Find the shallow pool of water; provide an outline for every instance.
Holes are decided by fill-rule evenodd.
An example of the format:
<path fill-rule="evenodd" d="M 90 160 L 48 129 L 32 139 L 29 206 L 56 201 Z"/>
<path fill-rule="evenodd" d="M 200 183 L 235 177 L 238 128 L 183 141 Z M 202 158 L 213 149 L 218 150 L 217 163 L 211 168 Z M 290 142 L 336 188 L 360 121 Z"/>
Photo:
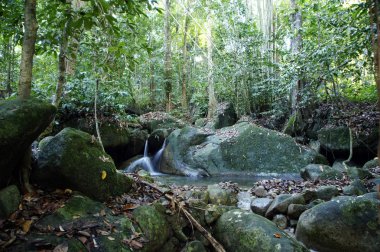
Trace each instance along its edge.
<path fill-rule="evenodd" d="M 237 183 L 241 187 L 253 187 L 254 183 L 261 180 L 270 179 L 301 180 L 299 174 L 254 174 L 223 174 L 215 176 L 209 177 L 199 178 L 179 176 L 161 174 L 163 175 L 154 176 L 155 180 L 164 184 L 169 185 L 176 185 L 181 186 L 185 185 L 204 186 L 221 182 L 228 182 Z"/>

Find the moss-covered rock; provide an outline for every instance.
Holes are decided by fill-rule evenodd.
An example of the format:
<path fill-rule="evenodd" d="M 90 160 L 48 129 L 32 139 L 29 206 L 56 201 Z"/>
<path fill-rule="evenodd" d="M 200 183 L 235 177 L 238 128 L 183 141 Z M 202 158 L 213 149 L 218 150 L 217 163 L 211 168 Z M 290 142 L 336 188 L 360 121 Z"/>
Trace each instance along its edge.
<path fill-rule="evenodd" d="M 344 126 L 338 127 L 325 127 L 318 131 L 318 139 L 321 144 L 321 148 L 326 151 L 333 154 L 335 158 L 348 158 L 350 151 L 350 137 L 349 128 Z M 358 134 L 353 133 L 352 136 L 353 158 L 361 159 L 366 157 L 370 153 L 376 153 L 377 146 L 378 132 L 378 128 L 373 128 L 375 129 L 371 129 L 369 134 Z"/>
<path fill-rule="evenodd" d="M 300 169 L 308 164 L 321 161 L 326 162 L 326 160 L 318 153 L 304 146 L 298 144 L 289 136 L 245 122 L 242 122 L 230 127 L 226 127 L 213 134 L 207 131 L 190 127 L 175 131 L 168 137 L 168 145 L 165 151 L 161 162 L 161 166 L 164 172 L 185 175 L 199 175 L 199 170 L 205 171 L 209 174 L 219 174 L 223 172 L 289 173 L 294 172 L 299 172 Z"/>
<path fill-rule="evenodd" d="M 322 186 L 320 187 L 316 190 L 317 198 L 323 200 L 329 200 L 334 197 L 338 195 L 339 195 L 339 191 L 336 186 L 332 185 L 327 185 L 329 186 Z"/>
<path fill-rule="evenodd" d="M 302 244 L 298 242 L 283 231 L 277 228 L 272 222 L 261 216 L 241 210 L 231 210 L 231 211 L 224 213 L 219 219 L 216 224 L 214 234 L 217 240 L 222 243 L 222 244 L 227 251 L 245 252 L 254 251 L 308 251 Z"/>
<path fill-rule="evenodd" d="M 343 194 L 351 196 L 354 195 L 359 196 L 357 195 L 362 195 L 367 193 L 367 190 L 362 181 L 358 179 L 354 179 L 356 180 L 352 181 L 350 185 L 348 186 L 343 187 Z"/>
<path fill-rule="evenodd" d="M 305 167 L 301 169 L 300 174 L 301 177 L 305 180 L 330 179 L 339 179 L 343 177 L 342 171 L 338 170 L 326 165 L 314 164 L 310 164 Z"/>
<path fill-rule="evenodd" d="M 121 173 L 117 172 L 111 157 L 102 151 L 101 147 L 94 137 L 84 132 L 70 128 L 66 128 L 41 147 L 38 157 L 38 166 L 33 172 L 33 179 L 42 185 L 53 188 L 68 188 L 79 191 L 88 196 L 100 200 L 106 200 L 109 196 L 113 196 L 128 192 L 132 184 L 132 180 Z"/>
<path fill-rule="evenodd" d="M 379 166 L 379 162 L 378 158 L 374 158 L 376 159 L 373 159 L 367 162 L 363 165 L 363 169 L 369 169 L 374 168 L 378 166 Z"/>
<path fill-rule="evenodd" d="M 0 219 L 5 219 L 11 214 L 17 210 L 21 200 L 21 196 L 17 186 L 13 185 L 12 185 L 0 190 Z"/>
<path fill-rule="evenodd" d="M 304 212 L 300 217 L 296 231 L 296 237 L 308 247 L 314 250 L 321 251 L 377 251 L 380 246 L 380 229 L 379 214 L 380 201 L 376 200 L 359 197 L 346 197 L 338 197 L 328 202 L 320 204 Z"/>
<path fill-rule="evenodd" d="M 0 174 L 0 188 L 1 188 L 7 185 L 11 179 L 12 174 L 17 168 L 19 170 L 20 162 L 24 156 L 26 151 L 31 145 L 50 123 L 54 117 L 56 109 L 53 105 L 36 99 L 31 98 L 27 100 L 20 100 L 18 99 L 6 101 L 0 101 Z"/>
<path fill-rule="evenodd" d="M 170 236 L 171 230 L 169 225 L 164 215 L 153 206 L 140 206 L 133 211 L 133 218 L 138 224 L 147 240 L 148 240 L 146 244 L 144 244 L 142 251 L 158 251 L 166 242 Z"/>
<path fill-rule="evenodd" d="M 62 229 L 66 231 L 82 230 L 92 234 L 98 246 L 96 251 L 113 252 L 127 252 L 134 251 L 124 241 L 131 238 L 136 232 L 141 232 L 138 226 L 134 224 L 130 219 L 122 216 L 113 216 L 111 210 L 107 208 L 104 204 L 94 201 L 83 195 L 76 194 L 71 198 L 60 208 L 56 212 L 41 219 L 33 225 L 40 230 L 51 230 L 51 228 L 58 230 Z M 69 251 L 74 251 L 87 250 L 73 248 L 69 247 Z M 104 232 L 93 232 L 92 227 L 94 227 Z M 112 223 L 112 228 L 111 230 L 108 223 Z"/>
<path fill-rule="evenodd" d="M 209 196 L 209 202 L 212 204 L 221 205 L 232 206 L 236 206 L 237 202 L 238 202 L 237 195 L 233 190 L 229 189 L 225 189 L 220 186 L 221 185 L 215 184 L 213 185 L 208 185 L 207 189 Z"/>

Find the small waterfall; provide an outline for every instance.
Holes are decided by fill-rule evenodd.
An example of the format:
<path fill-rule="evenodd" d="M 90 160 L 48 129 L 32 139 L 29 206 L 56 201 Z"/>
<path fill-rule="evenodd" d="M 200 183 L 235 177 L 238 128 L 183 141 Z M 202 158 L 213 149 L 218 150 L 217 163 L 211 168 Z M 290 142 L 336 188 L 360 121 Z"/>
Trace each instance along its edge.
<path fill-rule="evenodd" d="M 158 152 L 154 155 L 152 163 L 153 163 L 153 166 L 159 170 L 159 166 L 161 158 L 163 154 L 163 152 L 166 146 L 166 139 L 165 139 L 162 146 Z"/>
<path fill-rule="evenodd" d="M 144 150 L 144 156 L 133 162 L 126 168 L 125 167 L 124 172 L 129 173 L 135 172 L 138 168 L 142 168 L 148 172 L 152 175 L 159 175 L 162 173 L 158 172 L 158 168 L 159 162 L 161 158 L 166 145 L 166 140 L 165 138 L 163 145 L 159 151 L 152 158 L 148 156 L 148 140 L 146 140 Z"/>
<path fill-rule="evenodd" d="M 148 140 L 146 140 L 144 150 L 144 154 L 143 155 L 144 157 L 148 157 Z"/>

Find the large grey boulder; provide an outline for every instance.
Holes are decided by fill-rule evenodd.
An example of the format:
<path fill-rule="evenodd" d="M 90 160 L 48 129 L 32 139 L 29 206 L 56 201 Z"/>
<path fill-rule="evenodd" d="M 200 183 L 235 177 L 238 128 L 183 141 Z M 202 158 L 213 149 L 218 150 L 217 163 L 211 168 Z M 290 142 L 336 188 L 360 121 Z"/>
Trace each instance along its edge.
<path fill-rule="evenodd" d="M 0 101 L 0 174 L 0 188 L 6 187 L 11 179 L 12 175 L 16 169 L 19 169 L 21 160 L 22 160 L 27 150 L 35 139 L 43 132 L 53 119 L 56 111 L 55 107 L 49 103 L 34 99 L 23 100 L 15 99 L 16 100 Z"/>
<path fill-rule="evenodd" d="M 53 188 L 68 188 L 79 191 L 92 198 L 100 200 L 106 200 L 109 196 L 113 196 L 128 192 L 131 187 L 132 183 L 131 179 L 117 171 L 111 157 L 102 150 L 96 138 L 84 132 L 70 128 L 66 128 L 42 145 L 38 157 L 38 167 L 33 170 L 32 177 L 36 182 L 42 185 Z"/>
<path fill-rule="evenodd" d="M 380 201 L 376 199 L 372 199 L 361 197 L 356 197 L 342 196 L 325 203 L 322 203 L 306 211 L 300 216 L 296 231 L 296 238 L 310 248 L 319 251 L 377 251 L 380 246 L 380 225 L 379 214 Z"/>
<path fill-rule="evenodd" d="M 325 127 L 318 131 L 318 140 L 320 141 L 322 149 L 333 154 L 335 157 L 348 158 L 350 151 L 350 137 L 349 128 L 345 126 L 336 127 L 334 126 L 328 126 L 330 127 Z M 376 153 L 378 136 L 378 127 L 369 130 L 369 134 L 360 134 L 358 135 L 353 133 L 352 136 L 353 158 L 362 158 L 366 156 L 370 153 Z"/>
<path fill-rule="evenodd" d="M 311 163 L 322 163 L 326 162 L 325 158 L 310 148 L 297 144 L 291 137 L 272 130 L 266 129 L 250 123 L 242 122 L 230 127 L 226 127 L 215 132 L 189 127 L 174 131 L 168 138 L 168 143 L 161 161 L 161 166 L 162 172 L 174 174 L 200 176 L 202 172 L 208 174 L 220 174 L 221 172 L 290 173 L 298 173 L 301 168 Z"/>
<path fill-rule="evenodd" d="M 101 136 L 103 145 L 106 151 L 113 159 L 118 166 L 124 161 L 137 155 L 143 153 L 145 143 L 148 138 L 148 132 L 137 127 L 137 128 L 130 127 L 126 121 L 122 121 L 113 123 L 107 122 L 99 123 L 99 129 Z M 96 127 L 94 121 L 88 118 L 73 118 L 64 122 L 56 127 L 55 131 L 59 130 L 59 131 L 66 127 L 74 128 L 88 133 L 91 135 L 96 135 Z"/>
<path fill-rule="evenodd" d="M 217 240 L 222 243 L 222 244 L 227 251 L 245 252 L 254 251 L 308 251 L 304 246 L 286 233 L 275 226 L 272 222 L 265 218 L 256 214 L 240 210 L 232 210 L 223 214 L 216 223 L 214 235 Z"/>

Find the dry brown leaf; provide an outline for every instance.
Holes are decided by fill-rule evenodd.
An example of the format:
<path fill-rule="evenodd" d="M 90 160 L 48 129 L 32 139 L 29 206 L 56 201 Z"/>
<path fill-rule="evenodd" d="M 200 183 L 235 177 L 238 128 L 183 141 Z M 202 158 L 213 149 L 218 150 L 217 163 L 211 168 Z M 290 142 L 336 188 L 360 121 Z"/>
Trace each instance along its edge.
<path fill-rule="evenodd" d="M 83 244 L 87 244 L 86 243 L 88 240 L 86 237 L 82 236 L 78 237 L 78 238 Z"/>
<path fill-rule="evenodd" d="M 30 220 L 27 220 L 23 222 L 22 225 L 22 229 L 24 233 L 28 233 L 31 227 L 31 224 L 34 222 Z"/>
<path fill-rule="evenodd" d="M 91 237 L 91 234 L 85 231 L 78 231 L 78 234 L 82 235 L 86 237 Z"/>
<path fill-rule="evenodd" d="M 140 249 L 144 246 L 143 245 L 141 242 L 134 240 L 133 240 L 129 242 L 130 247 L 132 247 L 134 249 Z"/>
<path fill-rule="evenodd" d="M 281 234 L 279 233 L 275 233 L 274 236 L 276 238 L 281 238 Z"/>

